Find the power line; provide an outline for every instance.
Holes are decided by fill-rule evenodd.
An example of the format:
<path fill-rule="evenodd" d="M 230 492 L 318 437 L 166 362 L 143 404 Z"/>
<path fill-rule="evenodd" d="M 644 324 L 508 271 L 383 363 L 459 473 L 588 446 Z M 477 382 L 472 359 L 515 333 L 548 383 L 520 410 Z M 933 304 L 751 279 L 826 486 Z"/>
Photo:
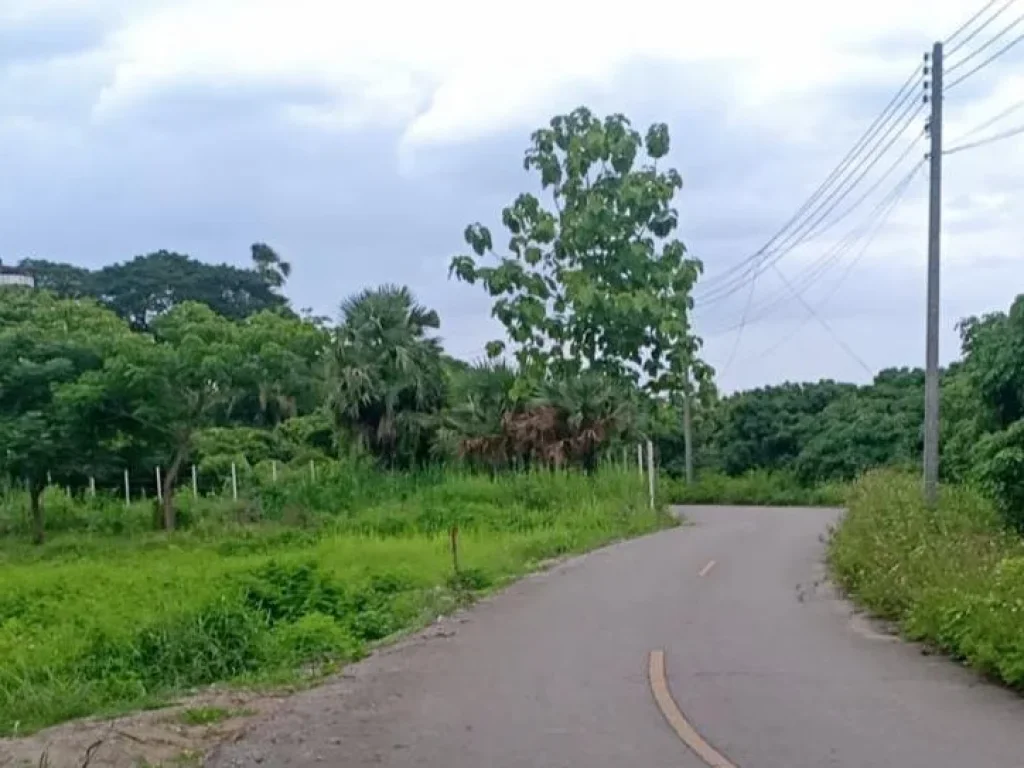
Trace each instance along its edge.
<path fill-rule="evenodd" d="M 1024 41 L 1024 33 L 1013 39 L 1002 48 L 975 67 L 944 87 L 944 93 L 950 90 L 974 75 L 1005 54 L 1022 41 Z M 1018 20 L 1024 20 L 1023 16 Z"/>
<path fill-rule="evenodd" d="M 1008 0 L 996 13 L 975 29 L 963 40 L 946 53 L 951 56 L 972 40 L 998 18 L 1016 2 L 1016 0 Z M 987 4 L 969 19 L 944 42 L 948 45 L 962 32 L 982 16 L 987 11 L 999 1 L 997 0 L 991 0 Z"/>
<path fill-rule="evenodd" d="M 1024 133 L 1024 126 L 1020 126 L 984 139 L 952 147 L 943 152 L 944 155 L 949 155 L 972 149 L 1013 137 L 1018 135 Z"/>
<path fill-rule="evenodd" d="M 849 195 L 899 139 L 924 107 L 919 104 L 911 103 L 901 116 L 906 118 L 894 135 L 891 128 L 879 141 L 889 140 L 879 152 L 879 142 L 872 148 L 873 156 L 867 155 L 855 170 L 860 172 L 845 189 L 836 189 L 822 204 L 819 209 L 831 202 L 829 206 L 814 219 L 804 233 L 794 241 L 790 235 L 790 241 L 783 250 L 781 245 L 763 260 L 763 265 L 755 265 L 753 269 L 748 269 L 734 279 L 727 285 L 714 288 L 701 298 L 704 304 L 719 301 L 733 294 L 743 286 L 749 277 L 758 275 L 774 265 L 801 244 L 830 230 L 856 210 L 873 191 L 884 181 L 885 175 L 852 205 L 825 226 L 815 230 Z"/>
<path fill-rule="evenodd" d="M 776 265 L 772 265 L 774 270 L 787 287 L 791 289 L 793 295 L 803 306 L 814 319 L 826 330 L 836 343 L 843 350 L 866 371 L 869 376 L 873 378 L 874 372 L 868 364 L 850 348 L 834 330 L 810 305 L 801 294 L 792 289 L 790 282 Z"/>
<path fill-rule="evenodd" d="M 798 291 L 805 291 L 835 263 L 856 246 L 878 221 L 879 215 L 888 216 L 887 207 L 893 206 L 924 162 L 923 160 L 917 163 L 875 206 L 862 222 L 852 229 L 812 264 L 805 277 L 798 281 Z M 762 320 L 772 313 L 775 309 L 788 301 L 788 296 L 784 290 L 775 297 L 757 307 L 757 313 L 751 322 Z M 712 332 L 717 335 L 739 329 L 740 324 L 736 324 Z"/>
<path fill-rule="evenodd" d="M 916 69 L 892 98 L 879 115 L 823 182 L 815 190 L 790 219 L 760 248 L 756 252 L 739 263 L 717 275 L 713 275 L 704 281 L 704 285 L 715 285 L 720 282 L 730 280 L 732 275 L 745 270 L 747 266 L 760 260 L 761 256 L 807 213 L 836 181 L 847 171 L 862 151 L 883 129 L 885 124 L 906 101 L 905 94 L 913 95 L 921 78 L 920 72 Z"/>
<path fill-rule="evenodd" d="M 1011 114 L 1024 107 L 1024 100 L 1021 100 L 1011 106 L 983 123 L 976 126 L 958 138 L 957 141 L 962 141 L 970 137 L 979 133 L 995 124 Z"/>
<path fill-rule="evenodd" d="M 993 45 L 1014 28 L 1024 21 L 1024 15 L 1021 15 L 995 35 L 989 39 L 983 44 L 969 53 L 958 62 L 946 68 L 945 74 L 949 75 L 955 72 Z M 1004 10 L 1010 6 L 1006 5 L 1002 10 Z"/>
<path fill-rule="evenodd" d="M 873 243 L 902 199 L 924 164 L 922 160 L 900 182 L 888 198 L 885 210 L 872 229 L 860 250 L 849 263 L 839 279 L 818 303 L 819 309 L 824 306 L 839 289 Z M 811 317 L 807 314 L 793 330 L 762 353 L 759 358 L 765 357 L 771 354 L 793 338 Z"/>

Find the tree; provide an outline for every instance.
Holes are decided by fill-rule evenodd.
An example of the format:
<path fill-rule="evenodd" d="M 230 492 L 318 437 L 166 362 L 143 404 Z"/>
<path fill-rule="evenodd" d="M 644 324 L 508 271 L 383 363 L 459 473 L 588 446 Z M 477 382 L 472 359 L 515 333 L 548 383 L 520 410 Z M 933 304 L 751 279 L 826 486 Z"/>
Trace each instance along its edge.
<path fill-rule="evenodd" d="M 194 450 L 197 432 L 214 424 L 215 415 L 222 412 L 237 392 L 239 371 L 243 369 L 244 359 L 238 340 L 239 326 L 200 304 L 190 302 L 179 305 L 154 321 L 154 336 L 134 335 L 129 342 L 119 346 L 104 360 L 103 367 L 83 375 L 67 395 L 67 401 L 95 423 L 104 424 L 109 434 L 131 434 L 131 450 L 154 458 L 164 470 L 162 480 L 162 517 L 165 530 L 176 528 L 174 493 L 180 471 Z"/>
<path fill-rule="evenodd" d="M 366 290 L 344 301 L 341 306 L 341 323 L 335 332 L 328 359 L 328 403 L 338 427 L 354 435 L 361 445 L 388 467 L 407 466 L 427 460 L 437 415 L 444 402 L 444 383 L 440 340 L 428 333 L 440 326 L 437 313 L 418 304 L 406 287 L 384 286 L 377 289 Z"/>
<path fill-rule="evenodd" d="M 147 331 L 155 318 L 188 301 L 203 303 L 224 317 L 240 320 L 265 310 L 287 308 L 288 301 L 277 292 L 290 272 L 290 266 L 279 259 L 268 246 L 254 246 L 254 260 L 258 269 L 243 269 L 225 264 L 213 265 L 200 262 L 185 255 L 162 250 L 121 263 L 110 265 L 94 272 L 70 265 L 34 260 L 23 260 L 18 266 L 34 275 L 40 287 L 49 289 L 66 298 L 94 297 L 110 308 L 138 331 Z M 255 259 L 259 248 L 260 260 Z"/>
<path fill-rule="evenodd" d="M 104 357 L 131 333 L 115 315 L 90 301 L 59 300 L 45 291 L 13 289 L 0 291 L 0 467 L 12 482 L 25 484 L 29 494 L 35 542 L 42 543 L 45 536 L 45 520 L 40 498 L 51 472 L 58 480 L 90 475 L 105 458 L 103 443 L 94 439 L 96 424 L 68 400 L 66 392 L 103 365 Z"/>
<path fill-rule="evenodd" d="M 276 290 L 283 287 L 291 273 L 291 267 L 290 263 L 283 261 L 277 253 L 268 245 L 262 243 L 258 243 L 251 246 L 251 257 L 256 271 L 267 285 Z"/>
<path fill-rule="evenodd" d="M 504 326 L 525 377 L 538 381 L 549 373 L 560 379 L 571 377 L 586 369 L 644 384 L 650 391 L 680 390 L 709 380 L 712 371 L 697 358 L 701 343 L 690 327 L 691 292 L 702 265 L 688 255 L 683 243 L 673 237 L 679 218 L 672 201 L 683 180 L 675 169 L 660 170 L 657 163 L 670 151 L 667 125 L 654 123 L 643 138 L 621 114 L 600 120 L 584 107 L 553 119 L 548 127 L 534 132 L 523 166 L 539 175 L 542 188 L 552 196 L 548 209 L 533 194 L 521 194 L 501 215 L 510 236 L 508 255 L 496 255 L 490 230 L 478 222 L 466 228 L 465 237 L 474 254 L 454 257 L 450 270 L 461 282 L 481 283 L 495 300 L 493 314 Z M 489 353 L 496 358 L 503 352 L 503 342 L 489 344 Z"/>

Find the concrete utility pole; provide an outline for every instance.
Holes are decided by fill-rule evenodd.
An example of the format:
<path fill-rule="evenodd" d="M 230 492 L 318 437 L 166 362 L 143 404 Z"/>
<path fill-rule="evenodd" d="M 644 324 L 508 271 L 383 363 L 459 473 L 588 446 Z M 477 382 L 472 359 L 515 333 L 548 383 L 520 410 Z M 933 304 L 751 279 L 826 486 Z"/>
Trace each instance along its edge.
<path fill-rule="evenodd" d="M 937 503 L 939 466 L 939 400 L 940 396 L 939 373 L 940 246 L 941 210 L 943 99 L 943 43 L 936 42 L 931 55 L 931 86 L 930 95 L 931 115 L 928 125 L 930 137 L 930 181 L 927 282 L 927 325 L 924 440 L 923 452 L 925 501 L 930 507 Z"/>

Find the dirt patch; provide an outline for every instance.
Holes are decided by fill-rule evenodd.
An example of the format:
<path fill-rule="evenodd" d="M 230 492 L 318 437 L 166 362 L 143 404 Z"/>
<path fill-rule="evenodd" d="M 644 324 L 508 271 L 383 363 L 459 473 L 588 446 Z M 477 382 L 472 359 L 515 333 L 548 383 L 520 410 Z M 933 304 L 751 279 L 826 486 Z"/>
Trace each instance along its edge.
<path fill-rule="evenodd" d="M 202 764 L 203 755 L 215 745 L 239 738 L 251 721 L 272 713 L 286 699 L 286 694 L 272 695 L 238 691 L 214 690 L 179 700 L 175 706 L 109 720 L 89 719 L 63 724 L 24 738 L 0 739 L 0 768 L 155 768 L 159 766 L 198 766 Z"/>

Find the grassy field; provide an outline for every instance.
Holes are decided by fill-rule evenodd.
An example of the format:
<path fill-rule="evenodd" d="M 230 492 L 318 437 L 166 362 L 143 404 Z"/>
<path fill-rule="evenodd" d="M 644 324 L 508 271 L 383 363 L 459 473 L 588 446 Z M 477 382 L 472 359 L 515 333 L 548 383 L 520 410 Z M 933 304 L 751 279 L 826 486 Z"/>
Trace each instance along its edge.
<path fill-rule="evenodd" d="M 817 506 L 836 507 L 843 506 L 849 485 L 839 483 L 832 483 L 809 487 L 802 486 L 794 477 L 781 472 L 768 472 L 758 471 L 735 477 L 712 473 L 700 473 L 692 485 L 678 478 L 663 478 L 661 486 L 661 494 L 667 503 L 684 505 L 723 504 L 772 506 Z"/>
<path fill-rule="evenodd" d="M 21 500 L 9 497 L 2 516 L 8 530 L 0 555 L 0 734 L 22 733 L 71 718 L 152 706 L 188 689 L 224 681 L 243 684 L 283 683 L 317 676 L 361 655 L 374 643 L 447 611 L 475 592 L 497 586 L 536 567 L 539 562 L 673 524 L 666 515 L 648 510 L 645 489 L 633 473 L 603 472 L 598 477 L 544 473 L 490 477 L 457 475 L 389 476 L 341 467 L 312 483 L 284 482 L 238 503 L 213 498 L 185 502 L 186 530 L 170 536 L 150 532 L 153 511 L 147 504 L 128 510 L 114 500 L 79 503 L 48 494 L 51 523 L 61 533 L 40 549 L 19 540 Z M 459 573 L 455 575 L 448 536 L 451 525 L 459 525 Z"/>
<path fill-rule="evenodd" d="M 991 504 L 976 493 L 966 488 L 943 488 L 938 509 L 928 511 L 923 504 L 920 478 L 882 472 L 869 474 L 855 484 L 849 497 L 847 516 L 830 543 L 829 560 L 833 575 L 858 602 L 880 617 L 895 621 L 909 638 L 925 642 L 1010 685 L 1024 687 L 1024 540 L 1004 528 Z"/>

